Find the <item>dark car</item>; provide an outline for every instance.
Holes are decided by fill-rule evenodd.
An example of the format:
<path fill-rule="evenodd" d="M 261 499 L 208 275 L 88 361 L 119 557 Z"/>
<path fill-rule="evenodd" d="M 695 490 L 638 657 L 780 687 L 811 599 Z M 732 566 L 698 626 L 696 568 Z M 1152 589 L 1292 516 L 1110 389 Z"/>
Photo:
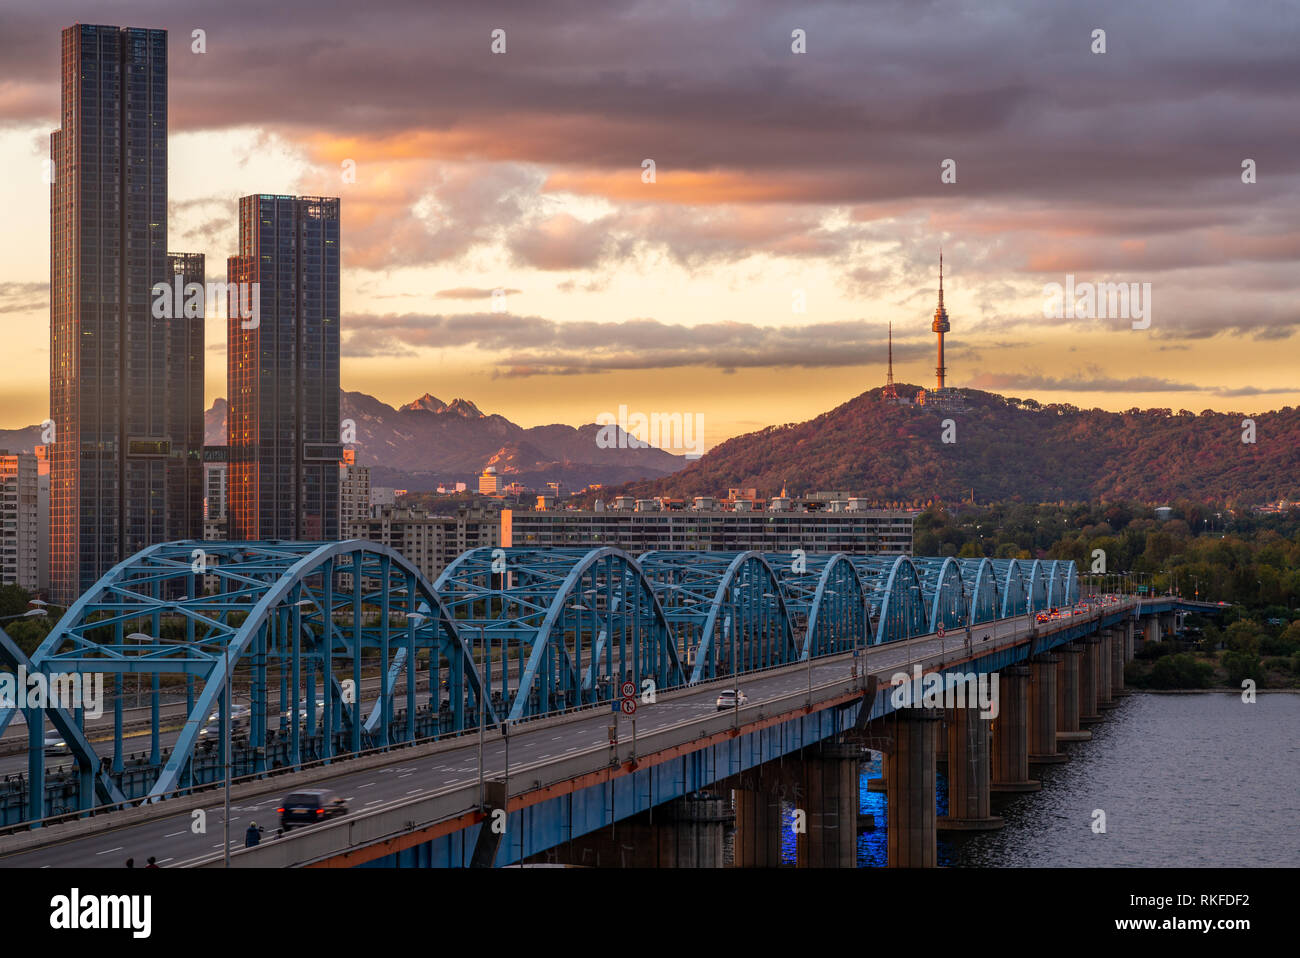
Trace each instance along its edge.
<path fill-rule="evenodd" d="M 311 824 L 346 814 L 348 810 L 345 800 L 328 789 L 307 789 L 288 794 L 279 810 L 281 828 L 287 831 L 294 826 Z"/>

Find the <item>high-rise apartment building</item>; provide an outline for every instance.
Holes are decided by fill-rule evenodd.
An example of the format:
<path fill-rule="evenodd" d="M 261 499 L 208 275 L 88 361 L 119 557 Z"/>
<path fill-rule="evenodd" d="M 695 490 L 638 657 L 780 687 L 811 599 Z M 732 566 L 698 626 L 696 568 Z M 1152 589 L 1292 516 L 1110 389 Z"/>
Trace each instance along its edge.
<path fill-rule="evenodd" d="M 209 522 L 213 520 L 225 520 L 227 513 L 227 493 L 228 451 L 226 446 L 205 446 L 203 454 L 203 468 L 204 510 L 205 528 L 204 537 L 208 538 Z"/>
<path fill-rule="evenodd" d="M 355 464 L 355 451 L 345 450 L 345 459 L 339 466 L 339 493 L 340 525 L 341 533 L 345 538 L 351 522 L 367 518 L 370 514 L 370 500 L 371 494 L 370 467 Z"/>
<path fill-rule="evenodd" d="M 51 463 L 51 599 L 68 604 L 121 558 L 151 543 L 200 535 L 198 456 L 201 448 L 202 402 L 192 411 L 188 397 L 192 378 L 202 388 L 202 322 L 186 319 L 178 303 L 163 311 L 154 310 L 155 286 L 174 281 L 167 251 L 167 31 L 79 23 L 62 31 L 60 128 L 51 134 L 51 429 L 47 438 Z M 195 413 L 200 446 L 193 443 Z M 195 264 L 186 258 L 180 269 L 192 270 Z"/>
<path fill-rule="evenodd" d="M 407 507 L 375 507 L 368 517 L 352 520 L 345 529 L 345 538 L 364 539 L 391 547 L 417 567 L 431 584 L 445 568 L 465 551 L 481 547 L 495 547 L 501 543 L 500 513 L 480 507 L 462 507 L 453 514 L 432 514 L 422 509 Z M 340 588 L 350 588 L 350 577 L 344 576 Z"/>
<path fill-rule="evenodd" d="M 253 194 L 239 200 L 239 253 L 228 260 L 227 281 L 231 286 L 228 310 L 228 508 L 230 540 L 339 538 L 338 462 L 342 458 L 339 403 L 340 199 Z"/>
<path fill-rule="evenodd" d="M 36 456 L 29 453 L 10 454 L 0 449 L 0 585 L 17 585 L 33 593 L 39 589 L 39 549 L 38 465 Z"/>

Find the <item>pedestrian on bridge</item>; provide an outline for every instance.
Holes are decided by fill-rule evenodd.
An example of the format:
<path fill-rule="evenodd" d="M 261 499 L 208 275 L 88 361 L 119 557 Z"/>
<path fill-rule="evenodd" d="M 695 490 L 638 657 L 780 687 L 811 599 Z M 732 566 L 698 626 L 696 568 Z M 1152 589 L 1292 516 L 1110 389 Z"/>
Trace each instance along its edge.
<path fill-rule="evenodd" d="M 245 847 L 252 847 L 260 844 L 261 835 L 263 830 L 254 822 L 250 822 L 250 826 L 246 832 L 245 843 Z"/>

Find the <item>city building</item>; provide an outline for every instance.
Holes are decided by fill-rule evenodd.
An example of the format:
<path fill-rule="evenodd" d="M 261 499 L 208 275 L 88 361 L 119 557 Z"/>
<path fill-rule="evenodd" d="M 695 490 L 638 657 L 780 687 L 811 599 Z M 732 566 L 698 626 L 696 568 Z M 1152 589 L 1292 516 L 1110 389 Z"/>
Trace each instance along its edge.
<path fill-rule="evenodd" d="M 39 537 L 40 529 L 37 457 L 29 453 L 10 454 L 0 449 L 0 586 L 16 585 L 35 593 L 40 587 L 40 556 Z"/>
<path fill-rule="evenodd" d="M 226 446 L 205 446 L 203 450 L 205 539 L 208 520 L 225 520 L 227 512 L 228 450 Z"/>
<path fill-rule="evenodd" d="M 500 481 L 495 467 L 487 466 L 479 477 L 478 482 L 478 490 L 480 494 L 489 495 L 496 494 L 499 490 Z"/>
<path fill-rule="evenodd" d="M 228 499 L 229 533 L 233 540 L 281 539 L 300 540 L 337 540 L 339 533 L 338 463 L 342 457 L 339 402 L 340 299 L 340 202 L 338 198 L 257 194 L 239 199 L 239 253 L 228 260 L 229 303 L 228 308 Z"/>
<path fill-rule="evenodd" d="M 810 500 L 795 501 L 785 496 L 772 497 L 764 510 L 754 498 L 735 498 L 728 507 L 711 497 L 696 497 L 691 507 L 674 508 L 662 499 L 637 500 L 624 496 L 615 498 L 608 509 L 598 501 L 592 509 L 552 509 L 548 497 L 539 497 L 539 509 L 501 511 L 501 540 L 502 546 L 531 547 L 615 546 L 635 555 L 647 551 L 742 551 L 826 553 L 830 552 L 911 554 L 915 511 L 870 509 L 862 499 L 854 498 L 817 503 Z"/>
<path fill-rule="evenodd" d="M 375 507 L 371 516 L 352 521 L 346 528 L 345 538 L 363 539 L 389 546 L 415 565 L 429 582 L 433 582 L 443 569 L 465 551 L 482 546 L 495 547 L 501 544 L 500 516 L 496 510 L 479 507 L 461 507 L 453 514 L 433 514 L 416 507 Z M 350 582 L 344 582 L 340 588 L 349 588 Z"/>
<path fill-rule="evenodd" d="M 345 459 L 339 466 L 339 505 L 340 527 L 345 534 L 351 522 L 368 517 L 370 513 L 371 499 L 370 467 L 355 465 L 355 451 L 345 449 Z"/>
<path fill-rule="evenodd" d="M 50 474 L 49 447 L 45 445 L 36 445 L 34 449 L 37 465 L 38 499 L 38 591 L 44 596 L 48 596 L 50 588 Z"/>
<path fill-rule="evenodd" d="M 61 31 L 61 127 L 51 134 L 51 420 L 47 438 L 51 465 L 50 573 L 51 601 L 69 604 L 122 558 L 154 542 L 197 537 L 201 531 L 201 474 L 199 463 L 202 429 L 203 303 L 187 311 L 169 297 L 156 309 L 155 290 L 202 279 L 202 257 L 167 253 L 168 147 L 167 31 L 79 23 Z"/>

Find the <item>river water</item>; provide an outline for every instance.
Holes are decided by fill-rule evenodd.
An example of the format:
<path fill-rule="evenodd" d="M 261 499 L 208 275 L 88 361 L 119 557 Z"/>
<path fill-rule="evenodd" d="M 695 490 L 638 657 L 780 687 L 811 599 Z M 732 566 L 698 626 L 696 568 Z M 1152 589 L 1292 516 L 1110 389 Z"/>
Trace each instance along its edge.
<path fill-rule="evenodd" d="M 1062 764 L 1031 767 L 1031 776 L 1043 781 L 1041 792 L 994 796 L 994 812 L 1007 822 L 999 831 L 939 837 L 939 861 L 945 866 L 1225 867 L 1300 866 L 1300 695 L 1263 693 L 1250 705 L 1234 693 L 1135 694 L 1121 698 L 1118 707 L 1103 713 L 1107 720 L 1092 727 L 1092 740 L 1062 745 L 1072 760 Z M 885 832 L 879 827 L 859 839 L 859 867 L 886 864 Z M 879 775 L 878 763 L 865 767 L 861 791 L 863 809 L 887 824 L 885 795 L 867 791 L 865 778 Z M 1095 809 L 1105 813 L 1105 833 L 1093 832 Z M 940 775 L 940 815 L 946 810 L 946 784 Z"/>
<path fill-rule="evenodd" d="M 1262 693 L 1253 704 L 1243 703 L 1239 693 L 1186 694 L 1134 694 L 1120 698 L 1118 707 L 1104 712 L 1107 720 L 1093 727 L 1091 741 L 1063 744 L 1072 761 L 1056 765 L 1031 766 L 1031 776 L 1043 782 L 1040 792 L 993 796 L 993 811 L 1007 823 L 998 831 L 938 836 L 939 864 L 949 867 L 1223 867 L 1300 865 L 1300 694 Z M 863 764 L 860 786 L 861 811 L 874 815 L 877 827 L 858 836 L 858 867 L 886 865 L 887 804 L 883 793 L 868 791 L 867 780 L 881 775 L 879 760 Z M 940 764 L 938 812 L 946 814 L 946 781 Z M 783 857 L 789 866 L 795 862 L 795 837 L 789 833 Z M 1105 833 L 1094 832 L 1097 809 L 1104 813 Z"/>

